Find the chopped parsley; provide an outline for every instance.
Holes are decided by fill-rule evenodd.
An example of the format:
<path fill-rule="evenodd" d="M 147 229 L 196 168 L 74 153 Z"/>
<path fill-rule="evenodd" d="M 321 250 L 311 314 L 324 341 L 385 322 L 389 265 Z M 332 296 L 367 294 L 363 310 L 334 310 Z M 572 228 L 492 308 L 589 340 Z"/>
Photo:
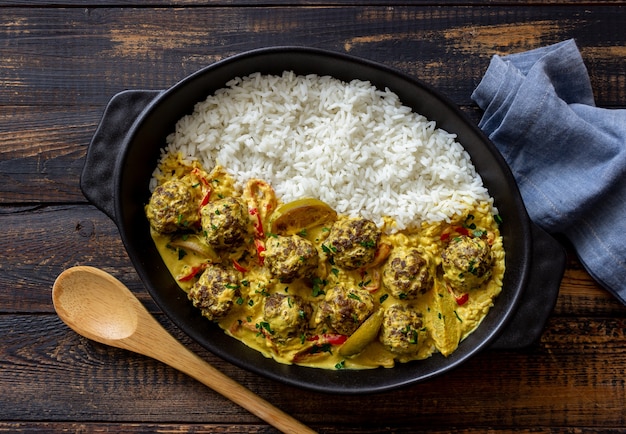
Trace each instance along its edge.
<path fill-rule="evenodd" d="M 315 354 L 325 352 L 332 354 L 332 345 L 329 343 L 325 343 L 321 345 L 314 344 L 310 349 L 310 354 Z"/>
<path fill-rule="evenodd" d="M 351 292 L 351 293 L 348 294 L 348 298 L 350 298 L 358 301 L 362 301 L 360 297 L 358 295 Z"/>
<path fill-rule="evenodd" d="M 256 324 L 256 327 L 260 332 L 261 335 L 263 332 L 264 331 L 272 335 L 275 333 L 271 328 L 269 322 L 263 321 L 261 322 Z"/>
<path fill-rule="evenodd" d="M 332 245 L 328 246 L 326 244 L 322 244 L 322 251 L 328 254 L 332 254 L 337 252 L 337 248 Z"/>
<path fill-rule="evenodd" d="M 270 295 L 266 288 L 263 287 L 259 290 L 255 290 L 255 293 L 268 297 Z"/>
<path fill-rule="evenodd" d="M 371 278 L 370 280 L 364 281 L 359 282 L 358 286 L 360 287 L 364 287 L 368 286 L 371 282 Z"/>
<path fill-rule="evenodd" d="M 376 242 L 373 240 L 365 240 L 358 243 L 363 247 L 368 248 L 375 248 L 376 246 Z"/>
<path fill-rule="evenodd" d="M 473 237 L 480 238 L 488 234 L 486 230 L 481 230 L 477 229 L 472 232 Z"/>
<path fill-rule="evenodd" d="M 323 288 L 328 282 L 325 280 L 315 277 L 313 280 L 313 285 L 312 294 L 315 298 L 316 297 L 320 295 L 325 295 L 325 290 L 324 292 Z"/>

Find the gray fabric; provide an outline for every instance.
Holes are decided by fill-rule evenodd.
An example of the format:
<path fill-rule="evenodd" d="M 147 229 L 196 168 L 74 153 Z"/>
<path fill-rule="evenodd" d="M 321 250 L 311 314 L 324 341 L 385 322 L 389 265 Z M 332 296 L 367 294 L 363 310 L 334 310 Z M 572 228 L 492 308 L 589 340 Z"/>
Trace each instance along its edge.
<path fill-rule="evenodd" d="M 571 242 L 586 269 L 603 286 L 626 304 L 626 110 L 596 108 L 587 70 L 574 40 L 568 40 L 554 45 L 507 56 L 494 56 L 482 80 L 473 93 L 471 98 L 485 111 L 479 125 L 498 148 L 512 169 L 531 219 L 548 232 L 564 234 Z"/>

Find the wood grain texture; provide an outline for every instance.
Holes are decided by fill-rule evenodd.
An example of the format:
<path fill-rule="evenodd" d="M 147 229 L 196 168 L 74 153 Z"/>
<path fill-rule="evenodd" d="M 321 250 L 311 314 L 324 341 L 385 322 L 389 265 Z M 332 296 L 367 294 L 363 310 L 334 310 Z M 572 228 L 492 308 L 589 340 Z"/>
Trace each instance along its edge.
<path fill-rule="evenodd" d="M 582 318 L 578 320 L 552 319 L 538 346 L 529 351 L 487 351 L 444 377 L 396 391 L 368 396 L 335 396 L 297 390 L 245 372 L 222 361 L 200 349 L 164 320 L 170 331 L 225 373 L 292 415 L 314 427 L 330 427 L 343 424 L 376 427 L 430 426 L 439 428 L 472 427 L 478 419 L 485 426 L 579 426 L 612 427 L 626 425 L 623 404 L 626 386 L 622 373 L 626 357 L 625 320 Z M 0 379 L 4 392 L 0 397 L 0 419 L 61 421 L 67 418 L 83 421 L 142 422 L 174 421 L 182 423 L 202 423 L 209 419 L 215 423 L 255 423 L 255 418 L 189 378 L 155 361 L 89 341 L 72 333 L 54 316 L 1 315 L 0 323 L 4 344 L 0 352 Z"/>
<path fill-rule="evenodd" d="M 0 20 L 0 49 L 3 55 L 0 72 L 5 84 L 0 90 L 0 100 L 17 105 L 90 105 L 101 108 L 114 93 L 127 89 L 166 89 L 190 73 L 227 56 L 251 49 L 276 45 L 306 45 L 348 53 L 384 63 L 431 83 L 461 105 L 471 105 L 470 94 L 485 70 L 491 55 L 520 51 L 575 37 L 588 62 L 599 103 L 607 106 L 624 105 L 616 96 L 623 94 L 626 84 L 618 66 L 626 45 L 626 35 L 623 31 L 625 5 L 588 7 L 571 5 L 543 7 L 463 6 L 433 8 L 428 6 L 296 7 L 248 8 L 221 7 L 167 8 L 29 8 L 27 14 L 21 8 L 3 8 Z"/>
<path fill-rule="evenodd" d="M 83 339 L 70 330 L 55 316 L 49 292 L 59 272 L 77 264 L 103 267 L 125 283 L 171 333 L 225 373 L 306 424 L 326 433 L 514 432 L 519 433 L 626 432 L 626 308 L 590 278 L 567 243 L 568 260 L 557 303 L 539 343 L 518 352 L 488 350 L 443 377 L 397 390 L 368 396 L 334 396 L 291 388 L 240 369 L 205 351 L 173 326 L 147 294 L 126 254 L 115 224 L 85 200 L 78 185 L 85 152 L 109 98 L 124 89 L 165 89 L 192 72 L 221 59 L 246 50 L 273 45 L 305 45 L 347 53 L 380 62 L 428 82 L 447 95 L 477 123 L 481 114 L 470 97 L 494 54 L 509 54 L 575 37 L 589 71 L 598 107 L 626 109 L 626 1 L 464 1 L 446 4 L 440 0 L 408 1 L 345 0 L 189 1 L 28 1 L 0 1 L 0 223 L 3 252 L 0 272 L 0 432 L 68 432 L 135 433 L 158 432 L 274 433 L 273 428 L 186 376 L 155 361 Z"/>

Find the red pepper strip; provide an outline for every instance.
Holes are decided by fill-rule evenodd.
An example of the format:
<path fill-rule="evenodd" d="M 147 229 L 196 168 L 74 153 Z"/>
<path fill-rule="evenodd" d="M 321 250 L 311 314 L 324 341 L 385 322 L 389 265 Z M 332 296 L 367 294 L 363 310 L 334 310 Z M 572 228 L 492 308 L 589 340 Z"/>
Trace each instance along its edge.
<path fill-rule="evenodd" d="M 348 336 L 339 334 L 323 334 L 321 335 L 315 335 L 306 339 L 309 341 L 318 341 L 322 344 L 327 343 L 333 345 L 340 345 L 344 343 L 348 338 Z"/>
<path fill-rule="evenodd" d="M 255 216 L 257 221 L 254 225 L 257 238 L 265 239 L 265 235 L 262 221 L 267 218 L 272 210 L 276 207 L 277 202 L 275 193 L 271 186 L 265 182 L 257 179 L 250 179 L 244 188 L 244 195 L 247 201 L 250 215 Z"/>
<path fill-rule="evenodd" d="M 191 173 L 197 177 L 206 189 L 206 192 L 203 197 L 200 203 L 199 208 L 200 209 L 209 203 L 210 198 L 212 191 L 209 181 L 203 176 L 198 168 L 194 168 Z"/>
<path fill-rule="evenodd" d="M 467 228 L 463 227 L 455 227 L 455 231 L 460 234 L 465 236 L 469 236 L 469 231 Z"/>
<path fill-rule="evenodd" d="M 464 293 L 460 295 L 458 295 L 452 290 L 450 286 L 446 286 L 449 292 L 455 299 L 458 305 L 461 306 L 465 304 L 468 301 L 469 297 L 469 293 Z"/>
<path fill-rule="evenodd" d="M 241 265 L 234 259 L 232 260 L 234 268 L 243 273 L 248 272 L 248 269 L 247 269 Z"/>
<path fill-rule="evenodd" d="M 257 257 L 260 264 L 260 265 L 264 265 L 264 257 L 262 254 L 266 249 L 262 241 L 258 239 L 255 239 L 254 242 L 256 247 L 257 253 Z"/>
<path fill-rule="evenodd" d="M 469 293 L 465 293 L 460 296 L 455 296 L 456 301 L 459 306 L 461 306 L 463 305 L 468 301 L 469 297 Z"/>
<path fill-rule="evenodd" d="M 212 190 L 209 188 L 201 201 L 200 205 L 200 209 L 201 208 L 208 204 L 210 200 L 210 195 L 211 197 Z"/>
<path fill-rule="evenodd" d="M 461 235 L 468 236 L 469 236 L 470 233 L 468 229 L 464 227 L 463 227 L 458 226 L 453 228 L 454 231 Z M 451 233 L 449 232 L 445 232 L 441 234 L 440 239 L 440 240 L 445 242 L 446 241 L 451 237 Z"/>
<path fill-rule="evenodd" d="M 190 272 L 188 274 L 181 277 L 177 278 L 178 281 L 183 282 L 189 281 L 195 277 L 198 273 L 207 267 L 207 264 L 200 264 L 202 265 L 191 267 L 191 268 Z"/>
<path fill-rule="evenodd" d="M 311 357 L 322 357 L 325 352 L 331 352 L 323 347 L 326 345 L 342 345 L 348 338 L 348 336 L 339 334 L 323 334 L 321 335 L 315 335 L 307 338 L 306 340 L 310 342 L 315 342 L 312 346 L 298 352 L 293 358 L 293 362 L 297 362 L 302 361 Z"/>
<path fill-rule="evenodd" d="M 262 222 L 261 216 L 257 208 L 250 208 L 249 211 L 250 215 L 255 216 L 257 221 L 257 222 L 253 224 L 254 228 L 256 232 L 257 238 L 265 238 Z"/>
<path fill-rule="evenodd" d="M 333 345 L 339 345 L 343 344 L 347 340 L 348 336 L 339 334 L 323 334 L 322 337 L 324 342 Z"/>
<path fill-rule="evenodd" d="M 192 168 L 192 173 L 197 176 L 200 180 L 205 186 L 209 186 L 210 184 L 206 178 L 202 175 L 200 170 L 198 168 L 194 168 L 193 170 Z"/>

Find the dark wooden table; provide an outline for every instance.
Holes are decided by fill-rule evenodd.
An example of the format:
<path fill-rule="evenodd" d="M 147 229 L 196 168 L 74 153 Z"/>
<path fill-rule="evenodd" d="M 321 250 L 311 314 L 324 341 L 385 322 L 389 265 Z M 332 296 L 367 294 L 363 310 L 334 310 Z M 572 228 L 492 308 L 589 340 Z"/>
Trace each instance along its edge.
<path fill-rule="evenodd" d="M 555 308 L 538 343 L 524 350 L 488 350 L 443 377 L 395 391 L 366 396 L 338 396 L 300 390 L 258 376 L 224 362 L 189 340 L 160 312 L 142 286 L 124 250 L 115 224 L 86 201 L 79 190 L 79 177 L 87 146 L 111 95 L 126 89 L 165 89 L 193 71 L 224 57 L 257 47 L 291 44 L 326 48 L 379 61 L 427 81 L 453 99 L 477 123 L 481 113 L 469 98 L 493 55 L 517 52 L 575 37 L 588 67 L 599 107 L 626 108 L 626 1 L 460 1 L 449 4 L 440 1 L 402 2 L 320 0 L 214 1 L 88 2 L 73 0 L 54 2 L 14 0 L 0 2 L 0 223 L 2 244 L 0 266 L 0 431 L 103 432 L 275 432 L 270 426 L 195 381 L 153 360 L 88 341 L 72 332 L 56 316 L 51 301 L 51 287 L 58 273 L 74 265 L 93 265 L 109 271 L 129 286 L 168 330 L 225 373 L 318 431 L 336 433 L 449 431 L 490 432 L 626 432 L 626 308 L 589 277 L 568 245 L 567 267 Z"/>

